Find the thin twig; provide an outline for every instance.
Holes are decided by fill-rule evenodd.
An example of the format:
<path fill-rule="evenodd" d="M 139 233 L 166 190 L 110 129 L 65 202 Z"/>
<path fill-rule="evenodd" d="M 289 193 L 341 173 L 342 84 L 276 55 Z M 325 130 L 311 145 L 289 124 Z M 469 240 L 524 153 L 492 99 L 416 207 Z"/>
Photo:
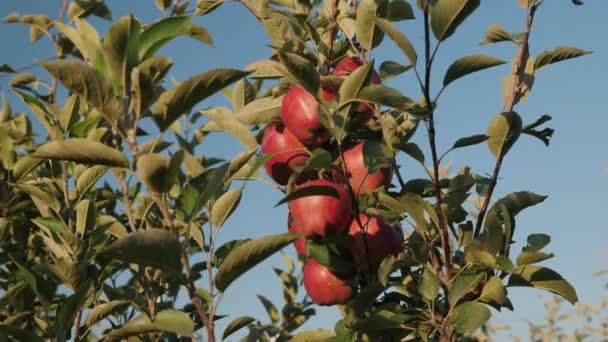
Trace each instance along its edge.
<path fill-rule="evenodd" d="M 520 74 L 525 67 L 527 60 L 529 42 L 529 38 L 534 18 L 534 11 L 532 11 L 528 8 L 526 12 L 526 29 L 516 63 L 516 67 L 513 76 L 513 88 L 505 108 L 507 112 L 512 112 L 516 103 L 517 94 L 519 90 Z M 478 216 L 474 232 L 474 238 L 480 235 L 483 222 L 486 214 L 494 191 L 497 184 L 503 160 L 506 154 L 503 148 L 498 155 L 489 187 Z"/>
<path fill-rule="evenodd" d="M 337 19 L 339 12 L 338 8 L 339 0 L 333 0 L 332 7 L 332 20 L 331 24 L 329 41 L 329 45 L 327 53 L 327 60 L 322 74 L 328 74 L 331 67 L 333 63 L 333 48 L 338 26 Z"/>
<path fill-rule="evenodd" d="M 437 46 L 432 56 L 430 45 L 431 43 L 429 22 L 428 3 L 426 3 L 424 10 L 425 40 L 425 80 L 423 89 L 426 105 L 429 111 L 429 117 L 427 121 L 427 128 L 433 163 L 433 181 L 435 193 L 437 201 L 437 212 L 441 231 L 442 243 L 442 248 L 444 252 L 444 257 L 445 267 L 448 275 L 452 268 L 451 256 L 451 249 L 447 224 L 442 209 L 442 204 L 443 200 L 440 186 L 439 171 L 439 162 L 436 145 L 436 134 L 434 120 L 434 112 L 430 94 L 430 84 L 431 70 L 434 54 L 437 50 Z"/>

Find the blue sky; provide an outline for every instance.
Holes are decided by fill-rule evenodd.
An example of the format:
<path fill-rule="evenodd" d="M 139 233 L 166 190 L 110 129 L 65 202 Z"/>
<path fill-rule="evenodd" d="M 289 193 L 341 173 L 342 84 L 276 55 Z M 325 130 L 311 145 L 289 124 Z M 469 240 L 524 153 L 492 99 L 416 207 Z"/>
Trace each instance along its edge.
<path fill-rule="evenodd" d="M 520 214 L 516 236 L 518 243 L 512 250 L 518 251 L 529 233 L 548 233 L 554 239 L 548 249 L 557 256 L 544 264 L 557 270 L 575 286 L 582 301 L 596 304 L 604 291 L 605 280 L 592 275 L 606 266 L 607 237 L 605 215 L 608 208 L 608 176 L 601 171 L 608 167 L 607 140 L 608 117 L 605 102 L 608 95 L 606 58 L 608 45 L 605 35 L 608 30 L 608 2 L 588 0 L 586 6 L 574 7 L 568 0 L 546 1 L 538 12 L 531 40 L 532 55 L 560 45 L 572 45 L 595 52 L 591 55 L 545 68 L 537 75 L 532 96 L 515 109 L 527 123 L 544 114 L 554 116 L 549 124 L 556 132 L 549 148 L 527 136 L 522 137 L 505 160 L 500 182 L 495 194 L 497 198 L 513 191 L 527 190 L 550 196 L 545 202 Z M 209 30 L 217 46 L 210 48 L 188 38 L 180 38 L 159 52 L 173 58 L 174 66 L 169 75 L 179 80 L 214 67 L 226 66 L 239 68 L 269 55 L 268 40 L 254 17 L 237 3 L 229 2 L 208 16 L 194 19 Z M 490 120 L 501 108 L 500 78 L 509 72 L 510 66 L 504 65 L 458 81 L 445 91 L 440 100 L 436 114 L 439 151 L 445 151 L 459 137 L 484 133 Z M 478 43 L 489 25 L 499 23 L 511 31 L 523 31 L 524 13 L 515 0 L 486 1 L 439 51 L 432 80 L 438 86 L 448 65 L 457 58 L 476 53 L 485 53 L 509 61 L 515 54 L 514 46 L 505 43 L 482 47 Z M 286 232 L 287 206 L 273 208 L 282 194 L 262 183 L 249 183 L 239 208 L 222 229 L 221 241 Z M 224 296 L 219 313 L 256 316 L 267 320 L 262 306 L 254 294 L 262 294 L 281 305 L 280 284 L 271 267 L 285 267 L 277 255 L 238 280 Z M 33 45 L 28 42 L 28 29 L 24 26 L 0 24 L 0 62 L 19 67 L 33 63 L 35 58 L 53 57 L 51 45 L 43 40 Z M 542 292 L 529 289 L 510 289 L 515 312 L 495 313 L 494 322 L 514 325 L 521 332 L 525 332 L 527 320 L 541 321 L 543 311 Z M 453 172 L 468 164 L 478 174 L 490 174 L 495 160 L 483 144 L 468 149 L 452 152 L 445 160 L 453 160 Z M 109 1 L 115 19 L 130 12 L 146 23 L 160 17 L 151 0 Z M 2 2 L 0 18 L 12 12 L 57 14 L 60 1 L 14 0 Z M 205 141 L 200 153 L 210 156 L 232 156 L 243 149 L 235 139 L 219 134 Z M 398 88 L 411 98 L 419 98 L 420 94 L 411 72 L 390 81 L 389 85 Z M 339 313 L 333 308 L 318 308 L 318 314 L 307 324 L 307 328 L 330 327 Z M 377 65 L 386 60 L 392 60 L 406 64 L 406 59 L 388 40 L 374 55 Z M 419 50 L 422 46 L 421 21 L 398 23 Z M 410 159 L 400 158 L 405 178 L 422 177 L 421 169 Z M 16 111 L 26 110 L 8 90 L 9 77 L 0 79 L 0 91 L 8 95 Z M 426 136 L 421 129 L 413 140 L 426 150 Z M 203 106 L 226 105 L 225 100 L 218 96 L 206 101 Z M 104 33 L 108 23 L 94 18 L 93 23 Z M 41 75 L 39 67 L 29 71 Z M 287 252 L 293 256 L 295 251 L 288 247 Z M 229 322 L 219 322 L 220 328 Z"/>

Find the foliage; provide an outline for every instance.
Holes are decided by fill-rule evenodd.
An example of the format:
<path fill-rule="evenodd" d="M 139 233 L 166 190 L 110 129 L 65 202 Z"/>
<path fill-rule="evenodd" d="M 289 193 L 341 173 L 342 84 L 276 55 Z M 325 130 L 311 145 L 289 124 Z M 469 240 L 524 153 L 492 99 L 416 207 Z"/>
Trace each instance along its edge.
<path fill-rule="evenodd" d="M 38 62 L 51 77 L 45 80 L 2 64 L 2 74 L 15 74 L 9 84 L 31 113 L 14 113 L 4 97 L 0 119 L 0 286 L 2 290 L 0 336 L 20 340 L 83 340 L 132 338 L 144 341 L 206 335 L 207 341 L 215 341 L 218 302 L 240 275 L 303 235 L 283 232 L 253 240 L 243 239 L 216 246 L 217 236 L 238 205 L 249 181 L 265 181 L 259 169 L 275 156 L 258 152 L 265 125 L 277 125 L 287 90 L 299 85 L 318 105 L 322 145 L 304 148 L 308 162 L 293 167 L 287 186 L 273 185 L 286 195 L 280 204 L 313 197 L 336 197 L 336 189 L 326 187 L 298 188 L 303 177 L 323 178 L 347 187 L 357 230 L 361 231 L 367 268 L 355 267 L 356 257 L 346 252 L 355 242 L 345 236 L 307 236 L 307 256 L 335 271 L 346 271 L 356 296 L 340 308 L 343 316 L 331 330 L 296 332 L 314 313 L 311 300 L 296 296 L 303 281 L 292 260 L 286 258 L 287 270 L 274 269 L 283 286 L 283 309 L 279 312 L 271 300 L 259 295 L 270 322 L 247 316 L 233 318 L 223 333 L 224 339 L 247 326 L 249 340 L 309 340 L 356 341 L 428 340 L 455 341 L 485 325 L 494 310 L 513 309 L 508 288 L 522 286 L 548 290 L 573 303 L 578 300 L 575 290 L 558 272 L 538 264 L 554 255 L 545 250 L 551 237 L 533 233 L 519 255 L 511 250 L 519 213 L 547 198 L 529 191 L 517 191 L 491 203 L 505 156 L 515 150 L 518 140 L 529 134 L 548 145 L 553 129 L 536 130 L 551 119 L 548 115 L 535 120 L 515 108 L 530 95 L 537 72 L 551 64 L 590 53 L 574 47 L 559 47 L 532 57 L 529 48 L 533 21 L 543 1 L 519 1 L 527 20 L 524 34 L 512 33 L 497 24 L 488 29 L 481 43 L 511 42 L 517 51 L 509 74 L 502 79 L 503 109 L 490 120 L 487 132 L 461 138 L 442 156 L 436 148 L 435 109 L 444 90 L 469 74 L 506 63 L 490 55 L 473 55 L 458 59 L 448 66 L 440 92 L 431 95 L 430 75 L 439 45 L 454 36 L 482 3 L 478 0 L 418 0 L 417 8 L 404 0 L 323 1 L 240 1 L 260 22 L 271 42 L 269 58 L 253 62 L 243 70 L 224 68 L 208 70 L 171 85 L 166 80 L 174 62 L 156 52 L 178 36 L 190 36 L 194 43 L 215 44 L 206 29 L 191 20 L 225 5 L 221 0 L 154 1 L 166 17 L 146 24 L 130 14 L 115 20 L 104 1 L 64 1 L 57 20 L 45 15 L 10 14 L 4 23 L 29 25 L 32 43 L 46 36 L 57 50 L 55 59 Z M 396 254 L 386 256 L 377 268 L 371 267 L 367 231 L 358 214 L 379 218 L 395 227 L 402 222 L 410 225 Z M 466 167 L 451 176 L 440 165 L 449 151 L 485 143 L 497 161 L 490 179 Z M 385 170 L 397 176 L 398 186 L 360 191 L 350 185 L 344 150 L 362 142 L 366 175 Z M 194 153 L 209 133 L 226 131 L 243 145 L 243 151 L 232 158 Z M 429 166 L 427 179 L 403 180 L 395 159 L 402 153 L 412 157 L 411 162 Z M 416 18 L 423 23 L 424 51 L 418 51 L 395 23 Z M 418 80 L 421 94 L 405 94 L 380 82 L 407 72 Z M 373 50 L 391 40 L 404 56 L 379 64 L 379 75 L 374 69 Z M 218 92 L 228 96 L 232 106 L 197 109 Z M 356 58 L 361 65 L 342 76 L 330 75 L 339 62 Z M 419 128 L 429 137 L 429 154 L 410 140 Z M 112 22 L 105 35 L 92 25 L 92 15 Z M 31 120 L 38 120 L 45 131 L 33 133 Z M 468 201 L 478 201 L 477 211 L 468 212 Z M 176 298 L 187 294 L 188 302 L 182 306 Z M 67 88 L 67 96 L 60 96 L 59 85 Z M 323 91 L 336 93 L 329 101 Z M 546 327 L 533 328 L 541 335 Z"/>

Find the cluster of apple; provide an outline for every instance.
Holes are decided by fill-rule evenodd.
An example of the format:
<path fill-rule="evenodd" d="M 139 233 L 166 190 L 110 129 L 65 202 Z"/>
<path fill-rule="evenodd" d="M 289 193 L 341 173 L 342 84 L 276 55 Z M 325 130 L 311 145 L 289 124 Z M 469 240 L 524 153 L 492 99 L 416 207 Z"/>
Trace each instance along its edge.
<path fill-rule="evenodd" d="M 374 272 L 387 255 L 400 253 L 403 237 L 401 229 L 380 218 L 359 214 L 359 219 L 354 219 L 353 196 L 358 197 L 370 191 L 391 185 L 392 168 L 385 168 L 369 174 L 364 162 L 364 143 L 355 141 L 344 148 L 343 157 L 346 175 L 341 172 L 334 172 L 332 177 L 306 174 L 294 182 L 297 190 L 312 186 L 333 188 L 339 196 L 317 195 L 301 197 L 289 202 L 288 228 L 290 232 L 302 232 L 306 237 L 294 242 L 297 253 L 307 258 L 306 238 L 319 238 L 334 237 L 346 234 L 351 236 L 346 252 L 351 254 L 356 270 L 361 273 Z M 321 146 L 331 150 L 330 135 L 321 122 L 318 111 L 319 104 L 312 95 L 302 88 L 294 85 L 284 95 L 281 111 L 281 122 L 271 123 L 266 129 L 261 148 L 263 153 L 274 155 L 265 164 L 266 173 L 278 184 L 286 185 L 297 170 L 297 166 L 305 164 L 310 155 L 310 150 Z M 312 258 L 308 258 L 303 273 L 304 286 L 310 298 L 318 305 L 346 304 L 357 291 L 357 287 L 352 280 L 354 275 L 338 273 L 322 265 Z M 333 72 L 333 76 L 346 77 L 362 64 L 357 57 L 346 57 L 337 64 Z M 323 84 L 323 101 L 337 101 L 338 92 Z M 355 108 L 353 115 L 364 116 L 374 115 L 368 105 L 362 103 Z M 373 84 L 380 84 L 380 78 L 374 70 L 369 80 Z"/>

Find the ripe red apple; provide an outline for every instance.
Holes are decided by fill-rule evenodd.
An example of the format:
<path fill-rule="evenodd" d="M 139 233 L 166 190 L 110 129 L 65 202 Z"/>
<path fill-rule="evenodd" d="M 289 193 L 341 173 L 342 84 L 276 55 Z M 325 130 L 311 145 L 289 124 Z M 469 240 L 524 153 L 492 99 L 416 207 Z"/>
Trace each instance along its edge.
<path fill-rule="evenodd" d="M 294 246 L 298 254 L 304 257 L 308 256 L 307 255 L 306 248 L 306 238 L 303 237 L 295 241 L 294 242 Z M 291 233 L 300 233 L 301 229 L 294 223 L 291 213 L 288 216 L 288 231 Z"/>
<path fill-rule="evenodd" d="M 303 182 L 297 189 L 313 186 L 321 186 L 330 187 L 336 190 L 338 194 L 337 198 L 330 195 L 316 195 L 301 197 L 289 202 L 289 208 L 292 216 L 296 224 L 306 236 L 317 235 L 323 236 L 340 234 L 345 231 L 352 217 L 352 210 L 351 199 L 344 187 L 335 183 L 323 179 Z"/>
<path fill-rule="evenodd" d="M 265 163 L 265 169 L 268 175 L 279 184 L 283 185 L 287 184 L 289 178 L 295 170 L 295 166 L 306 162 L 309 156 L 307 148 L 285 127 L 281 124 L 272 124 L 267 128 L 261 143 L 261 149 L 262 153 L 273 154 L 275 155 Z"/>
<path fill-rule="evenodd" d="M 337 274 L 319 263 L 313 259 L 309 259 L 304 267 L 303 274 L 303 280 L 304 286 L 311 300 L 318 305 L 322 305 L 326 306 L 340 304 L 346 304 L 354 295 L 356 291 L 354 287 L 348 284 L 343 280 L 344 276 Z"/>
<path fill-rule="evenodd" d="M 364 162 L 363 143 L 358 143 L 344 151 L 344 159 L 346 168 L 348 172 L 349 181 L 354 193 L 358 195 L 378 188 L 382 186 L 389 187 L 393 173 L 392 168 L 383 168 L 375 172 L 370 174 L 367 169 Z"/>
<path fill-rule="evenodd" d="M 303 143 L 309 146 L 314 147 L 319 146 L 326 142 L 330 137 L 328 132 L 321 122 L 318 111 L 319 104 L 312 95 L 302 88 L 298 86 L 292 86 L 284 96 L 282 102 L 281 117 L 286 127 L 293 132 L 294 136 Z M 323 89 L 323 100 L 330 101 L 336 100 L 336 96 L 333 92 Z"/>
<path fill-rule="evenodd" d="M 402 250 L 403 236 L 400 227 L 396 227 L 379 218 L 375 217 L 371 218 L 361 213 L 359 217 L 365 231 L 361 231 L 358 221 L 353 220 L 349 232 L 353 239 L 350 249 L 357 268 L 360 272 L 367 272 L 371 263 L 372 271 L 376 270 L 387 255 L 396 255 Z M 369 255 L 369 259 L 366 255 L 366 251 L 364 237 L 364 233 L 366 238 Z"/>
<path fill-rule="evenodd" d="M 338 63 L 334 69 L 333 75 L 346 78 L 348 76 L 359 67 L 363 64 L 359 57 L 354 56 L 350 57 L 345 57 Z M 369 81 L 373 85 L 381 84 L 381 80 L 376 70 L 372 70 Z M 372 112 L 368 105 L 364 103 L 360 103 L 357 109 L 357 113 L 365 113 L 371 116 Z"/>

